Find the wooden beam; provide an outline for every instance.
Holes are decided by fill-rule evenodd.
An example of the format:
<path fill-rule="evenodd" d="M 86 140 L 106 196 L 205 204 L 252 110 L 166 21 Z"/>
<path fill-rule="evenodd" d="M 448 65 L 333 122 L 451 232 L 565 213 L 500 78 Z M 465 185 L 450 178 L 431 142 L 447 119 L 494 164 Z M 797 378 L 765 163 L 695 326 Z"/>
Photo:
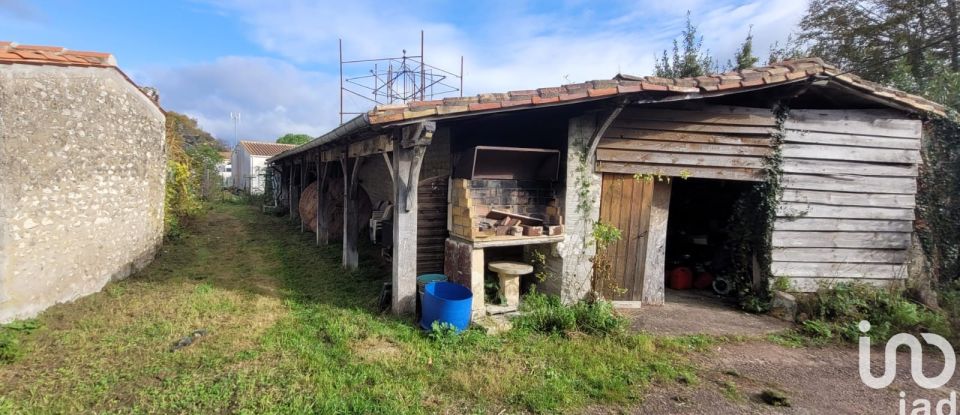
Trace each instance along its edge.
<path fill-rule="evenodd" d="M 396 182 L 395 175 L 395 174 L 391 160 L 390 153 L 384 152 L 382 155 L 384 160 L 391 179 L 391 182 L 394 186 Z"/>
<path fill-rule="evenodd" d="M 348 158 L 361 157 L 374 154 L 383 153 L 384 154 L 393 150 L 393 143 L 389 136 L 383 135 L 380 135 L 348 144 Z"/>
<path fill-rule="evenodd" d="M 594 154 L 601 138 L 613 122 L 622 111 L 628 102 L 628 99 L 622 99 L 616 107 L 608 112 L 605 117 L 603 122 L 599 125 L 590 140 L 588 150 L 586 154 L 588 158 L 591 154 Z"/>

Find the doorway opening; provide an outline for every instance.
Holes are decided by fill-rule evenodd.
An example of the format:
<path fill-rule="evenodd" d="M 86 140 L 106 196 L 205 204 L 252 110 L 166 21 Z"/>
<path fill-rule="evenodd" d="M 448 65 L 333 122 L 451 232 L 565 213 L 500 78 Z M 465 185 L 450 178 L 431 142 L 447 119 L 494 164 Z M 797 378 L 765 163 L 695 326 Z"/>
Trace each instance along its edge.
<path fill-rule="evenodd" d="M 735 271 L 738 248 L 733 229 L 743 218 L 735 218 L 735 204 L 753 186 L 754 182 L 710 179 L 688 178 L 690 179 L 673 181 L 667 229 L 665 268 L 665 301 L 689 300 L 695 298 L 729 299 L 735 292 L 732 276 Z"/>

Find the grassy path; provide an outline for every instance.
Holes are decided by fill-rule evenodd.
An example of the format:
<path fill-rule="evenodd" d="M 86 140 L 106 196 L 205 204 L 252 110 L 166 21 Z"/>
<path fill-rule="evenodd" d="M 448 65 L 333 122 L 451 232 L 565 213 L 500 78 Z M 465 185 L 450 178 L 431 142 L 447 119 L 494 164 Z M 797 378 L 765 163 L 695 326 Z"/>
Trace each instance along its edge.
<path fill-rule="evenodd" d="M 196 232 L 165 247 L 159 258 L 139 275 L 109 285 L 103 292 L 52 308 L 19 330 L 4 328 L 18 338 L 24 353 L 17 361 L 0 365 L 0 413 L 83 413 L 87 412 L 188 413 L 436 413 L 559 412 L 638 402 L 651 382 L 697 382 L 684 356 L 709 344 L 704 338 L 655 338 L 637 333 L 607 337 L 575 336 L 570 338 L 515 331 L 496 338 L 472 330 L 456 338 L 432 339 L 413 327 L 412 322 L 373 311 L 380 285 L 390 274 L 371 257 L 361 257 L 361 270 L 347 273 L 339 268 L 339 246 L 316 248 L 312 234 L 301 234 L 285 220 L 261 215 L 246 205 L 218 205 L 198 222 Z M 174 342 L 200 328 L 209 332 L 198 342 L 174 353 L 168 349 Z"/>

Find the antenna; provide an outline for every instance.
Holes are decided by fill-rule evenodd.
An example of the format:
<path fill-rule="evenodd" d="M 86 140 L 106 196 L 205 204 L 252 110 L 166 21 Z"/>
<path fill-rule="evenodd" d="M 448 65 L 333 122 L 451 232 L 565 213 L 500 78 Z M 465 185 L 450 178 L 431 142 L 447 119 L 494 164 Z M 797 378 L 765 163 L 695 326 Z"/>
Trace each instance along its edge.
<path fill-rule="evenodd" d="M 230 112 L 230 117 L 234 124 L 234 146 L 239 143 L 238 136 L 238 125 L 241 120 L 241 112 Z"/>
<path fill-rule="evenodd" d="M 340 104 L 340 123 L 344 123 L 344 115 L 359 115 L 364 108 L 345 109 L 344 96 L 349 95 L 361 98 L 364 102 L 374 106 L 381 105 L 438 99 L 447 96 L 462 96 L 463 86 L 463 56 L 460 57 L 460 73 L 454 73 L 426 63 L 424 59 L 424 32 L 420 30 L 420 55 L 408 55 L 406 49 L 402 49 L 402 55 L 397 57 L 351 60 L 344 60 L 343 53 L 342 39 L 339 40 Z"/>

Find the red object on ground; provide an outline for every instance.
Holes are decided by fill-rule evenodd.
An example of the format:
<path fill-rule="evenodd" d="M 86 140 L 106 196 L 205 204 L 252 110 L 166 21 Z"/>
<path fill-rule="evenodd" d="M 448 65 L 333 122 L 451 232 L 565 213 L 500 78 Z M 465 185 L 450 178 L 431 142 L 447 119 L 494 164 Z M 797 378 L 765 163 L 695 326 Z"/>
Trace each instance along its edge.
<path fill-rule="evenodd" d="M 678 290 L 686 290 L 691 288 L 693 283 L 693 274 L 689 267 L 676 267 L 670 273 L 669 282 L 670 288 Z"/>
<path fill-rule="evenodd" d="M 697 274 L 694 280 L 693 285 L 696 289 L 701 289 L 701 290 L 710 288 L 713 282 L 714 276 L 710 273 L 705 271 Z"/>

